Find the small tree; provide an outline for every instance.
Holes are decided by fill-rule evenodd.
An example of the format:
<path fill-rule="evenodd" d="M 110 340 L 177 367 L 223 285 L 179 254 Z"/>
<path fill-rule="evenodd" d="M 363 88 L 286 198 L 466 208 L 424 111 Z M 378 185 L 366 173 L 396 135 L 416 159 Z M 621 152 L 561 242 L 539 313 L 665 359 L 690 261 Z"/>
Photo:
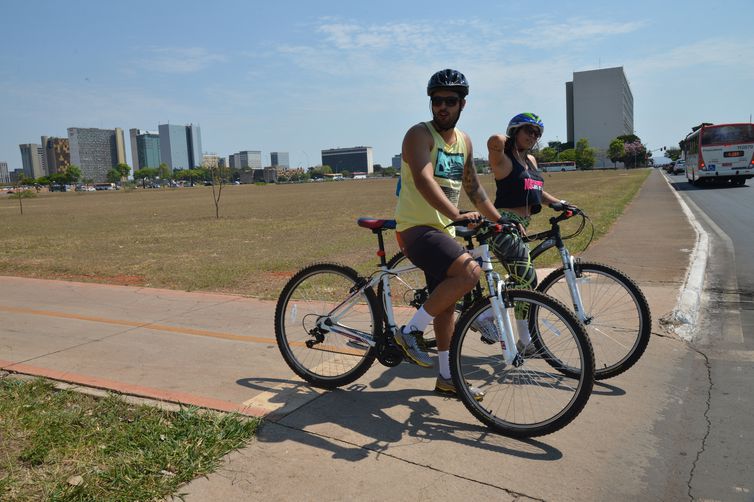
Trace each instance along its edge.
<path fill-rule="evenodd" d="M 158 169 L 152 168 L 145 168 L 134 171 L 134 180 L 142 180 L 142 188 L 145 188 L 146 179 L 154 179 L 158 173 Z"/>
<path fill-rule="evenodd" d="M 64 176 L 65 182 L 69 184 L 77 182 L 81 177 L 81 171 L 79 167 L 75 165 L 69 165 L 64 172 Z"/>
<path fill-rule="evenodd" d="M 622 160 L 627 167 L 635 168 L 645 163 L 647 156 L 647 151 L 645 146 L 638 140 L 633 142 L 624 144 L 625 154 Z"/>
<path fill-rule="evenodd" d="M 594 166 L 595 158 L 595 149 L 589 146 L 588 140 L 585 138 L 581 138 L 576 144 L 575 151 L 576 149 L 576 166 L 580 169 L 589 169 Z"/>
<path fill-rule="evenodd" d="M 131 170 L 131 167 L 124 163 L 120 163 L 115 166 L 115 170 L 119 171 L 121 185 L 125 187 L 127 180 L 129 174 Z"/>
<path fill-rule="evenodd" d="M 121 175 L 120 171 L 116 169 L 112 169 L 107 173 L 106 177 L 107 181 L 111 183 L 116 183 L 120 181 Z"/>
<path fill-rule="evenodd" d="M 30 191 L 22 187 L 26 186 L 34 183 L 34 179 L 21 176 L 17 181 L 14 186 L 14 193 L 9 197 L 14 198 L 18 198 L 19 204 L 20 214 L 23 215 L 23 199 L 36 196 L 36 193 Z"/>
<path fill-rule="evenodd" d="M 560 153 L 559 158 L 562 161 L 568 162 L 573 161 L 571 162 L 576 162 L 577 154 L 575 149 L 571 148 L 564 150 Z"/>
<path fill-rule="evenodd" d="M 616 138 L 610 144 L 608 150 L 608 158 L 613 162 L 615 168 L 617 162 L 623 159 L 625 152 L 624 143 L 622 139 Z"/>
<path fill-rule="evenodd" d="M 669 147 L 665 150 L 665 156 L 669 158 L 674 161 L 676 161 L 680 158 L 681 154 L 681 148 Z"/>
<path fill-rule="evenodd" d="M 534 152 L 535 157 L 538 162 L 553 162 L 557 160 L 559 153 L 557 149 L 549 146 L 547 146 L 536 152 Z"/>
<path fill-rule="evenodd" d="M 161 163 L 158 168 L 158 174 L 161 179 L 170 179 L 174 176 L 169 166 L 165 163 Z"/>
<path fill-rule="evenodd" d="M 218 165 L 214 165 L 206 168 L 206 172 L 211 176 L 212 182 L 212 189 L 213 201 L 215 205 L 216 215 L 216 219 L 219 219 L 219 204 L 223 188 L 225 184 L 225 178 L 227 175 L 227 168 Z"/>

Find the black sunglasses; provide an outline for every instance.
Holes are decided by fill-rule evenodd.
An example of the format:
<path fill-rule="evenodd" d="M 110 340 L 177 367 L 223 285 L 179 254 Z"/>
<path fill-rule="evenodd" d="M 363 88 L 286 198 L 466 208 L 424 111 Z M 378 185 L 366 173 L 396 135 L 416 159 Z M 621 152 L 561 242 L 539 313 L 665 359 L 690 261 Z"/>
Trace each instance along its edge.
<path fill-rule="evenodd" d="M 531 126 L 525 126 L 521 128 L 525 133 L 530 135 L 534 135 L 538 138 L 542 137 L 541 136 L 541 133 L 539 129 L 535 127 Z"/>
<path fill-rule="evenodd" d="M 454 107 L 459 103 L 460 99 L 459 97 L 453 96 L 446 97 L 440 96 L 431 96 L 431 102 L 432 106 L 440 106 L 444 103 L 449 107 Z"/>

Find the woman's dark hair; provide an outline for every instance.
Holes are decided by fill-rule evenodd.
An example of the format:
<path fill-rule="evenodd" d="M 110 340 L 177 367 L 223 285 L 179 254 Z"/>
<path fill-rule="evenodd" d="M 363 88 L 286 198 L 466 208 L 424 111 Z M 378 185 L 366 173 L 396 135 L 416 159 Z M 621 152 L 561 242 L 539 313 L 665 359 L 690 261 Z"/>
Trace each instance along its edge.
<path fill-rule="evenodd" d="M 508 137 L 504 145 L 504 152 L 509 158 L 514 159 L 514 152 L 516 140 L 516 136 L 520 130 L 520 128 L 516 128 L 513 132 L 513 136 Z M 528 169 L 529 168 L 535 170 L 537 170 L 535 166 L 529 161 L 527 153 L 524 158 Z"/>

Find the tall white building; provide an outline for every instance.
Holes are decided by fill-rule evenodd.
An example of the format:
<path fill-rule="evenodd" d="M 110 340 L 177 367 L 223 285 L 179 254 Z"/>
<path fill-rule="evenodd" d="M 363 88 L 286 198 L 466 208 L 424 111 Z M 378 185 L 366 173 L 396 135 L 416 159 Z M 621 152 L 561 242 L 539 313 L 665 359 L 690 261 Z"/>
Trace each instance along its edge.
<path fill-rule="evenodd" d="M 573 80 L 566 83 L 567 133 L 568 141 L 575 143 L 586 137 L 590 146 L 597 149 L 597 165 L 607 165 L 606 155 L 610 142 L 617 137 L 634 133 L 633 114 L 633 97 L 629 84 L 622 67 L 573 72 Z"/>

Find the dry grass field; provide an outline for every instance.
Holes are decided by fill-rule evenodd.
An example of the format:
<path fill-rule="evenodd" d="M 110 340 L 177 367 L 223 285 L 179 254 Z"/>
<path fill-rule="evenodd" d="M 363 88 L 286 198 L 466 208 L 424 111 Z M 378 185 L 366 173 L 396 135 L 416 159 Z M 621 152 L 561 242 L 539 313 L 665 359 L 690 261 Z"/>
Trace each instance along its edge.
<path fill-rule="evenodd" d="M 220 219 L 215 218 L 211 187 L 105 192 L 43 193 L 23 201 L 24 213 L 19 213 L 18 200 L 0 197 L 0 274 L 124 284 L 176 289 L 228 292 L 263 298 L 276 298 L 286 279 L 302 266 L 313 261 L 334 261 L 347 264 L 366 274 L 377 262 L 375 237 L 354 223 L 359 216 L 393 217 L 396 179 L 378 179 L 284 185 L 249 185 L 225 186 L 220 203 Z M 649 170 L 634 170 L 545 173 L 545 190 L 580 206 L 593 218 L 596 239 L 606 232 L 638 190 Z M 534 219 L 532 230 L 546 228 L 549 209 Z M 568 242 L 573 252 L 582 249 L 587 235 Z M 491 176 L 481 177 L 489 195 L 494 196 L 494 184 Z M 388 255 L 398 251 L 394 239 L 388 235 Z M 462 198 L 461 208 L 472 208 L 468 200 Z M 554 264 L 555 255 L 542 258 Z"/>

